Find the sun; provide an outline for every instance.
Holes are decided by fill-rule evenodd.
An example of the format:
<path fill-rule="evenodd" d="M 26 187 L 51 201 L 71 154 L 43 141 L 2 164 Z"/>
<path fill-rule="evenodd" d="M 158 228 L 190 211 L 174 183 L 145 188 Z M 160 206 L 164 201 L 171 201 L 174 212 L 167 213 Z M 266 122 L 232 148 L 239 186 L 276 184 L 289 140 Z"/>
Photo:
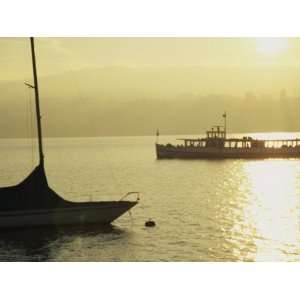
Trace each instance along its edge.
<path fill-rule="evenodd" d="M 284 38 L 258 38 L 257 41 L 257 49 L 260 53 L 270 55 L 276 55 L 282 53 L 287 49 L 289 45 L 288 43 L 288 39 Z"/>

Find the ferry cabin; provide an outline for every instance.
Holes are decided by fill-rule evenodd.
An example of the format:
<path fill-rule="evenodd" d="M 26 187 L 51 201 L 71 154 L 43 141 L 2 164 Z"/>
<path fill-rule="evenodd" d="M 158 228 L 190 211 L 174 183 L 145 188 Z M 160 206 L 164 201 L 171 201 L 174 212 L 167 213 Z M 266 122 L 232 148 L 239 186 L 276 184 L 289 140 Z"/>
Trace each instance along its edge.
<path fill-rule="evenodd" d="M 182 146 L 189 148 L 189 147 L 208 148 L 222 148 L 237 149 L 270 148 L 300 147 L 300 139 L 286 139 L 266 140 L 262 140 L 254 139 L 248 136 L 241 138 L 226 138 L 226 131 L 221 129 L 223 126 L 214 126 L 211 130 L 206 132 L 206 138 L 192 139 L 181 139 L 184 143 Z"/>

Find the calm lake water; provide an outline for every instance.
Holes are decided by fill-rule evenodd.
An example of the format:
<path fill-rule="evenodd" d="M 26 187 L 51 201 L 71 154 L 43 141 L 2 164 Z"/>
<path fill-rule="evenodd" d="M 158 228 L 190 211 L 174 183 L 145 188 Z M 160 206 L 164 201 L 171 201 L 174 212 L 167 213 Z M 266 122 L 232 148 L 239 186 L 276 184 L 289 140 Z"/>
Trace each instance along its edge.
<path fill-rule="evenodd" d="M 117 200 L 130 191 L 138 191 L 142 193 L 139 204 L 109 227 L 90 226 L 86 228 L 58 228 L 54 230 L 43 228 L 0 232 L 0 261 L 7 261 L 300 261 L 300 228 L 299 224 L 300 200 L 300 159 L 232 160 L 209 161 L 205 160 L 156 160 L 154 147 L 155 137 L 110 137 L 108 138 L 49 138 L 44 140 L 46 160 L 45 164 L 49 185 L 58 193 L 67 199 L 75 201 Z M 15 184 L 23 179 L 32 169 L 37 162 L 36 151 L 32 152 L 31 140 L 23 139 L 1 139 L 0 144 L 0 186 Z M 144 228 L 144 222 L 150 218 L 154 219 L 158 225 L 154 228 Z M 174 137 L 163 136 L 162 141 L 174 141 Z M 281 136 L 291 136 L 291 134 L 281 134 Z M 294 132 L 292 136 L 300 136 Z"/>

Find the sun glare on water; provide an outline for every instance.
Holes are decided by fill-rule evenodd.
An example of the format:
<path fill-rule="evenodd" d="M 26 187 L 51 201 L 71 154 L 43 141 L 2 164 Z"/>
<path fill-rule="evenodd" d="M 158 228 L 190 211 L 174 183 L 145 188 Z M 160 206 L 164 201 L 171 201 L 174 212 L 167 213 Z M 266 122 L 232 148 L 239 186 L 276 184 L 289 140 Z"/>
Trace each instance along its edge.
<path fill-rule="evenodd" d="M 288 39 L 284 38 L 260 38 L 258 39 L 257 40 L 257 48 L 258 52 L 265 54 L 272 55 L 274 55 L 282 53 L 288 48 Z"/>
<path fill-rule="evenodd" d="M 298 180 L 300 171 L 299 166 L 295 161 L 278 160 L 257 161 L 247 162 L 245 165 L 245 172 L 248 176 L 251 189 L 249 206 L 245 210 L 246 219 L 250 222 L 257 238 L 256 243 L 256 251 L 255 260 L 260 261 L 276 261 L 291 260 L 299 258 L 299 223 L 297 211 L 299 204 L 299 185 Z"/>

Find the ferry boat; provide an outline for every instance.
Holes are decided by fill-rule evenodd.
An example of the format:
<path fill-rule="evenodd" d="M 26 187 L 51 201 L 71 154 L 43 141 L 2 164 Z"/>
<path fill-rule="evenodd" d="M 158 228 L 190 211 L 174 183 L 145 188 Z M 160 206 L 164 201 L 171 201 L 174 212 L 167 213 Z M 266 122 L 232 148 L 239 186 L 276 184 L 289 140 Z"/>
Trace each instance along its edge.
<path fill-rule="evenodd" d="M 249 136 L 245 136 L 241 138 L 227 138 L 226 125 L 226 120 L 227 116 L 225 112 L 223 115 L 224 121 L 224 125 L 220 126 L 214 126 L 206 132 L 206 138 L 191 138 L 177 139 L 183 142 L 180 144 L 174 145 L 169 143 L 164 145 L 156 142 L 156 153 L 157 159 L 229 159 L 234 159 L 239 158 L 246 159 L 269 158 L 295 158 L 300 157 L 300 139 L 274 139 L 270 140 L 256 139 Z M 157 132 L 157 137 L 159 136 L 159 132 Z"/>

